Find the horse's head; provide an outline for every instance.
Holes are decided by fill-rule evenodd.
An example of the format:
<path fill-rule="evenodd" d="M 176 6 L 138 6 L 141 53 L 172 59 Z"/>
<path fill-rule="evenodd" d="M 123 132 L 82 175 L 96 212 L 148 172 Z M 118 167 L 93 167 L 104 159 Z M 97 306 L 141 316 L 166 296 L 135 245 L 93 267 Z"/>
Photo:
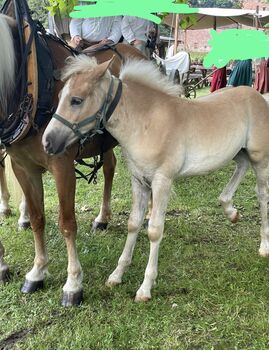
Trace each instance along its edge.
<path fill-rule="evenodd" d="M 104 105 L 109 90 L 114 93 L 114 88 L 110 89 L 112 79 L 108 69 L 114 58 L 99 65 L 98 65 L 95 59 L 82 55 L 76 57 L 70 57 L 62 74 L 62 78 L 65 82 L 64 87 L 59 95 L 59 103 L 56 112 L 47 127 L 43 135 L 42 142 L 45 151 L 49 154 L 58 154 L 64 152 L 67 147 L 73 144 L 80 139 L 84 139 L 90 130 L 92 130 L 98 122 L 101 109 L 107 109 Z"/>

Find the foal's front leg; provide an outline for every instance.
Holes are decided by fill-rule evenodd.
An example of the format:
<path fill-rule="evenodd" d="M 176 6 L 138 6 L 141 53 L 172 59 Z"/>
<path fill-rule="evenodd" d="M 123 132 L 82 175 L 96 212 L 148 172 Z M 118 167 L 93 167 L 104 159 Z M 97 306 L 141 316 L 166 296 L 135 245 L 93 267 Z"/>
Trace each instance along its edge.
<path fill-rule="evenodd" d="M 82 286 L 83 272 L 79 260 L 76 247 L 76 242 L 77 226 L 75 216 L 75 210 L 74 206 L 75 200 L 75 190 L 76 182 L 74 166 L 72 157 L 66 158 L 66 159 L 54 157 L 51 168 L 53 174 L 55 179 L 59 200 L 59 228 L 65 239 L 68 257 L 68 270 L 67 268 L 68 275 L 67 280 L 63 288 L 64 294 L 63 293 L 62 305 L 65 306 L 78 305 L 82 302 L 83 296 L 83 290 Z"/>
<path fill-rule="evenodd" d="M 162 240 L 164 227 L 165 214 L 170 193 L 171 190 L 172 180 L 162 175 L 156 175 L 153 180 L 152 185 L 152 210 L 149 222 L 148 230 L 148 234 L 150 241 L 150 253 L 148 263 L 145 272 L 144 280 L 137 292 L 135 300 L 138 301 L 147 301 L 151 299 L 151 289 L 157 277 L 158 257 L 159 247 Z"/>
<path fill-rule="evenodd" d="M 118 264 L 116 268 L 109 277 L 106 283 L 107 286 L 111 286 L 116 285 L 121 283 L 123 274 L 131 263 L 134 249 L 139 231 L 143 222 L 150 194 L 150 190 L 147 186 L 140 183 L 137 179 L 133 177 L 132 179 L 132 183 L 133 199 L 132 208 L 128 222 L 128 234 L 124 249 L 118 261 Z"/>

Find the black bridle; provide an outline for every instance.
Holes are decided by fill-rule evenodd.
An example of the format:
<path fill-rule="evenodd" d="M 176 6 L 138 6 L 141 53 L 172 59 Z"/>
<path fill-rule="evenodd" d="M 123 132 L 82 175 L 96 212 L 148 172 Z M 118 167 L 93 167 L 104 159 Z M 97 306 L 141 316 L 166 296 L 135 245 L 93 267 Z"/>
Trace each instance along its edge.
<path fill-rule="evenodd" d="M 76 123 L 72 123 L 67 120 L 58 114 L 53 114 L 52 118 L 54 118 L 72 130 L 79 140 L 81 145 L 90 138 L 97 134 L 102 134 L 107 122 L 111 116 L 118 104 L 122 93 L 122 81 L 112 75 L 109 88 L 107 93 L 101 106 L 96 113 L 84 119 L 80 122 Z M 84 126 L 88 125 L 94 121 L 96 121 L 94 128 L 84 134 L 81 130 Z M 114 82 L 118 81 L 117 91 L 114 97 L 112 96 L 113 92 Z"/>

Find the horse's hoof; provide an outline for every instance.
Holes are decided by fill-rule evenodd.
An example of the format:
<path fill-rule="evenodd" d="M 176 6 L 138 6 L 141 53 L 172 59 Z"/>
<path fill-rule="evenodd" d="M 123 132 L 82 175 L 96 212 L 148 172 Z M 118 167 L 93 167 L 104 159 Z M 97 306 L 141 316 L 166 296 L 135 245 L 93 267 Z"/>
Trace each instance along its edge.
<path fill-rule="evenodd" d="M 26 279 L 21 289 L 21 292 L 25 294 L 28 294 L 33 293 L 39 290 L 44 288 L 44 282 L 43 280 L 39 281 L 30 281 Z"/>
<path fill-rule="evenodd" d="M 8 267 L 7 269 L 0 271 L 0 284 L 4 284 L 10 280 L 10 273 Z"/>
<path fill-rule="evenodd" d="M 259 255 L 264 258 L 268 258 L 269 256 L 269 251 L 267 250 L 265 250 L 259 249 Z"/>
<path fill-rule="evenodd" d="M 94 221 L 92 226 L 93 230 L 98 230 L 96 229 L 101 230 L 106 230 L 108 225 L 108 223 L 103 223 Z"/>
<path fill-rule="evenodd" d="M 121 284 L 122 281 L 120 280 L 114 280 L 116 279 L 112 280 L 108 279 L 105 283 L 105 286 L 111 288 L 120 284 Z"/>
<path fill-rule="evenodd" d="M 0 211 L 0 217 L 7 217 L 12 215 L 11 209 L 7 208 L 9 209 L 4 209 Z"/>
<path fill-rule="evenodd" d="M 230 219 L 231 223 L 235 223 L 239 221 L 241 217 L 238 211 L 236 211 L 231 215 Z"/>
<path fill-rule="evenodd" d="M 135 302 L 147 302 L 151 300 L 151 297 L 149 296 L 136 295 L 135 300 Z"/>
<path fill-rule="evenodd" d="M 83 290 L 80 291 L 75 293 L 69 292 L 64 292 L 63 297 L 61 302 L 62 306 L 66 307 L 75 306 L 79 306 L 83 301 Z"/>
<path fill-rule="evenodd" d="M 18 226 L 19 230 L 26 230 L 30 228 L 31 228 L 31 226 L 30 222 L 21 222 L 23 223 L 18 223 Z"/>

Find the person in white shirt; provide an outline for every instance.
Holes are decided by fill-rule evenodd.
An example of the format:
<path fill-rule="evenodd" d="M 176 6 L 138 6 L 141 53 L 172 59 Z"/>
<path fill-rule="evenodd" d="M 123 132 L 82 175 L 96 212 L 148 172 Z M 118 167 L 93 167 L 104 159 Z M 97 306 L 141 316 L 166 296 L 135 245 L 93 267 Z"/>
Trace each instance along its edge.
<path fill-rule="evenodd" d="M 101 46 L 105 44 L 109 44 L 118 43 L 121 37 L 121 18 L 122 17 L 118 16 L 110 17 L 84 18 L 75 18 L 71 20 L 70 25 L 70 33 L 71 39 L 69 43 L 70 46 L 75 47 L 79 46 L 83 39 L 92 45 L 99 44 L 97 45 Z"/>
<path fill-rule="evenodd" d="M 121 31 L 124 38 L 124 42 L 134 46 L 142 52 L 147 56 L 147 52 L 146 48 L 147 40 L 150 28 L 153 24 L 149 21 L 141 18 L 130 16 L 124 16 L 121 23 Z"/>

